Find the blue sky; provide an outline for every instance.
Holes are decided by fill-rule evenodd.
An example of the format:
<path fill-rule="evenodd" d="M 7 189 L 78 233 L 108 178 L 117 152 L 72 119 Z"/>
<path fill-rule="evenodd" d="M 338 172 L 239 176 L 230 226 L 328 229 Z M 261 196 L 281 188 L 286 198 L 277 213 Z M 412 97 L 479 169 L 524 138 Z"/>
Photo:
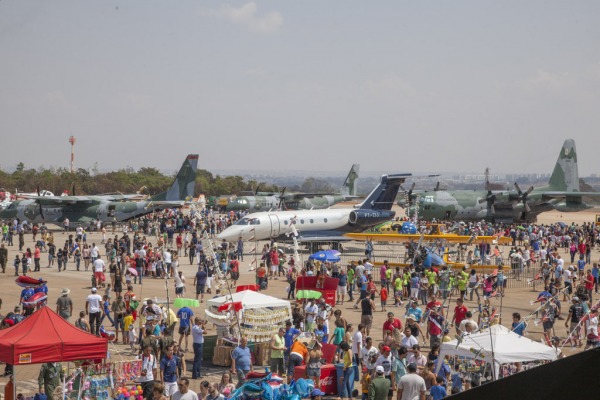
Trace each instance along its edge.
<path fill-rule="evenodd" d="M 488 166 L 495 172 L 551 172 L 562 142 L 568 137 L 577 140 L 580 175 L 600 172 L 595 169 L 600 137 L 597 132 L 600 121 L 600 1 L 398 1 L 376 2 L 354 1 L 149 1 L 74 1 L 0 1 L 0 129 L 3 143 L 0 164 L 5 167 L 24 161 L 28 167 L 69 165 L 69 135 L 76 135 L 76 167 L 88 168 L 97 163 L 100 169 L 149 166 L 175 170 L 187 153 L 200 153 L 199 167 L 206 169 L 297 170 L 346 171 L 351 163 L 360 162 L 362 171 L 459 171 L 482 172 Z"/>

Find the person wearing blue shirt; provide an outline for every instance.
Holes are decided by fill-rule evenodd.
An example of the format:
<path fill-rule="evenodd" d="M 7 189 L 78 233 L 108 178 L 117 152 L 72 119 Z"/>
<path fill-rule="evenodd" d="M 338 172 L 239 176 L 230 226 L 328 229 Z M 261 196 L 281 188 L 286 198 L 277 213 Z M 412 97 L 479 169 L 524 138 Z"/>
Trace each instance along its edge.
<path fill-rule="evenodd" d="M 439 358 L 435 360 L 436 367 L 435 367 L 437 370 L 437 364 L 441 362 L 442 363 L 439 370 L 437 374 L 437 377 L 441 379 L 445 387 L 447 380 L 447 378 L 450 376 L 451 372 L 451 368 L 448 362 L 445 358 Z"/>
<path fill-rule="evenodd" d="M 195 317 L 194 324 L 191 330 L 192 332 L 193 343 L 194 357 L 192 375 L 192 379 L 198 379 L 202 377 L 201 373 L 202 361 L 204 339 L 203 335 L 206 330 L 204 323 L 199 317 Z"/>
<path fill-rule="evenodd" d="M 165 354 L 162 358 L 160 362 L 160 373 L 161 381 L 164 386 L 164 395 L 170 397 L 177 391 L 177 381 L 179 377 L 178 367 L 182 361 L 174 354 L 173 344 L 167 348 L 167 350 Z"/>
<path fill-rule="evenodd" d="M 415 318 L 417 323 L 421 322 L 423 312 L 422 311 L 418 306 L 418 302 L 414 301 L 412 301 L 411 300 L 409 309 L 408 309 L 406 314 L 409 315 L 413 315 Z"/>
<path fill-rule="evenodd" d="M 439 400 L 445 398 L 447 394 L 446 389 L 446 385 L 444 381 L 440 376 L 436 376 L 436 385 L 433 385 L 430 389 L 430 395 L 433 400 Z"/>
<path fill-rule="evenodd" d="M 250 349 L 247 346 L 248 339 L 242 336 L 239 346 L 234 349 L 231 356 L 232 360 L 231 368 L 231 372 L 237 374 L 238 382 L 236 388 L 240 387 L 244 384 L 245 380 L 246 374 L 252 370 L 252 365 Z"/>
<path fill-rule="evenodd" d="M 523 321 L 521 321 L 521 317 L 519 313 L 513 313 L 512 317 L 513 317 L 512 327 L 512 331 L 517 334 L 521 336 L 523 336 L 525 332 L 526 327 L 526 323 Z"/>
<path fill-rule="evenodd" d="M 293 327 L 291 321 L 286 321 L 286 330 L 284 336 L 285 349 L 284 352 L 284 360 L 286 367 L 289 363 L 290 349 L 296 336 L 300 334 L 301 331 Z"/>
<path fill-rule="evenodd" d="M 584 256 L 580 256 L 580 258 L 577 262 L 577 264 L 580 275 L 583 275 L 583 272 L 586 264 L 584 258 Z"/>
<path fill-rule="evenodd" d="M 178 310 L 177 314 L 176 314 L 180 321 L 180 325 L 178 331 L 180 336 L 179 339 L 179 346 L 181 349 L 181 344 L 184 337 L 185 337 L 185 347 L 184 351 L 187 352 L 188 348 L 188 340 L 191 330 L 191 321 L 194 314 L 190 308 L 186 307 L 183 307 Z"/>

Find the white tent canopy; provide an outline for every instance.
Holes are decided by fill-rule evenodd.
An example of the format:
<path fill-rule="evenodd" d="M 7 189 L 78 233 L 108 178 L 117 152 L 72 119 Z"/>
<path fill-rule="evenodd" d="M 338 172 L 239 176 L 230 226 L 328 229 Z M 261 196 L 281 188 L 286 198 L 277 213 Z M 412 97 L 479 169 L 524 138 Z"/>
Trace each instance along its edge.
<path fill-rule="evenodd" d="M 257 292 L 249 290 L 238 292 L 231 295 L 232 296 L 227 295 L 207 300 L 207 305 L 210 307 L 218 307 L 224 303 L 235 302 L 241 302 L 244 309 L 269 308 L 277 308 L 286 307 L 289 311 L 291 316 L 291 306 L 289 301 L 280 299 Z"/>
<path fill-rule="evenodd" d="M 519 335 L 501 325 L 493 325 L 492 327 L 474 334 L 464 336 L 461 343 L 455 340 L 441 344 L 439 358 L 442 359 L 447 355 L 455 355 L 467 358 L 475 359 L 494 364 L 497 378 L 500 365 L 510 363 L 546 360 L 553 361 L 557 359 L 556 351 L 553 348 Z M 438 363 L 438 370 L 442 364 Z"/>

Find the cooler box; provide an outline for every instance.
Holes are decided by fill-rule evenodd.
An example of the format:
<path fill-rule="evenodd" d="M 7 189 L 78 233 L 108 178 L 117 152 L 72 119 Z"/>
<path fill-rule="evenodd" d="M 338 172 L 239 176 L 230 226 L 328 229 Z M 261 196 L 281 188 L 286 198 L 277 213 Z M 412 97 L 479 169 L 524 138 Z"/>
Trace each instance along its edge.
<path fill-rule="evenodd" d="M 334 364 L 326 364 L 321 367 L 320 384 L 320 388 L 325 394 L 330 395 L 336 395 L 338 392 L 338 386 L 336 374 L 336 368 Z M 301 366 L 295 367 L 294 372 L 294 380 L 301 378 L 307 379 L 306 372 L 306 364 Z"/>
<path fill-rule="evenodd" d="M 343 364 L 335 364 L 336 373 L 337 391 L 339 397 L 346 398 L 352 398 L 352 392 L 346 395 L 344 386 L 343 381 L 344 372 L 343 369 L 344 368 Z M 355 372 L 354 363 L 353 366 L 350 370 L 349 379 L 352 384 L 352 388 L 354 388 L 354 382 L 355 378 L 354 376 Z"/>
<path fill-rule="evenodd" d="M 317 291 L 322 293 L 322 297 L 324 298 L 326 303 L 334 307 L 336 306 L 335 299 L 335 294 L 337 289 L 339 278 L 325 277 L 323 284 L 323 288 L 316 288 L 317 280 L 317 276 L 298 276 L 296 283 L 296 290 L 312 290 Z"/>

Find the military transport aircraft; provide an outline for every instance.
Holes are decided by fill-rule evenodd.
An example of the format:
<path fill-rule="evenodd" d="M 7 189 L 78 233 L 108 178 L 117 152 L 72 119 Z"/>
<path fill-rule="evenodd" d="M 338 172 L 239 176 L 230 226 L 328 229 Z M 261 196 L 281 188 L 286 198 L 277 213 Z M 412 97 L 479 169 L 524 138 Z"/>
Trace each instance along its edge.
<path fill-rule="evenodd" d="M 291 194 L 277 193 L 266 193 L 265 195 L 243 196 L 238 196 L 230 200 L 226 207 L 226 211 L 235 211 L 248 210 L 251 212 L 275 210 L 277 209 L 286 210 L 297 210 L 324 209 L 343 201 L 356 197 L 356 188 L 354 182 L 358 178 L 359 168 L 359 164 L 353 164 L 343 184 L 339 195 L 333 194 L 289 193 Z"/>
<path fill-rule="evenodd" d="M 99 220 L 103 222 L 124 221 L 142 216 L 161 209 L 182 207 L 186 198 L 194 195 L 195 181 L 198 159 L 198 155 L 194 154 L 187 157 L 169 189 L 165 192 L 157 194 L 144 201 L 124 201 L 120 195 L 113 196 L 109 195 L 91 196 L 44 196 L 34 197 L 24 200 L 17 200 L 4 210 L 0 211 L 0 219 L 11 219 L 18 218 L 22 221 L 37 223 L 62 223 L 67 217 L 71 223 L 87 223 L 93 220 Z"/>
<path fill-rule="evenodd" d="M 406 179 L 412 177 L 412 174 L 396 174 L 392 175 L 383 175 L 380 182 L 364 201 L 361 205 L 354 208 L 335 208 L 320 210 L 309 210 L 258 212 L 244 217 L 217 235 L 217 239 L 224 239 L 228 241 L 247 240 L 263 240 L 271 238 L 283 240 L 290 240 L 289 235 L 294 234 L 299 242 L 346 241 L 350 240 L 342 234 L 349 232 L 360 232 L 377 224 L 393 218 L 395 214 L 391 209 L 400 186 Z"/>
<path fill-rule="evenodd" d="M 554 169 L 547 186 L 538 188 L 529 187 L 526 191 L 522 191 L 518 184 L 514 183 L 515 190 L 496 191 L 488 190 L 467 190 L 445 191 L 441 190 L 427 191 L 409 191 L 407 199 L 398 201 L 399 205 L 406 206 L 409 201 L 409 214 L 413 216 L 416 211 L 420 219 L 429 220 L 435 219 L 442 220 L 484 220 L 503 222 L 520 222 L 534 221 L 540 213 L 551 210 L 557 210 L 563 212 L 573 212 L 582 210 L 592 207 L 582 202 L 582 197 L 587 196 L 598 197 L 600 193 L 594 192 L 580 192 L 575 141 L 568 138 L 563 144 Z"/>

